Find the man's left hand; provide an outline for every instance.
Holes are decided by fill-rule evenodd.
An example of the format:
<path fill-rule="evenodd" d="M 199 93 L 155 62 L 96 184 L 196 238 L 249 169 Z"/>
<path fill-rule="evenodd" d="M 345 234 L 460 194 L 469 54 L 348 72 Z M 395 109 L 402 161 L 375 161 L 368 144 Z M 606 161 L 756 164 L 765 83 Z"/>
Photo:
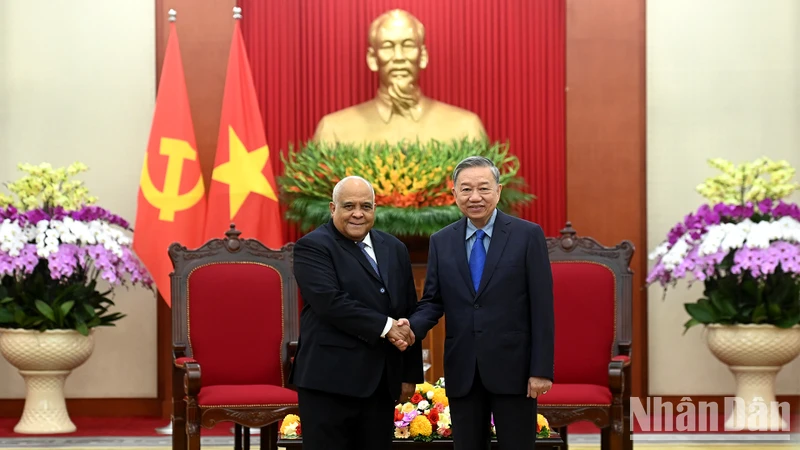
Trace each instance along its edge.
<path fill-rule="evenodd" d="M 546 394 L 552 386 L 552 382 L 548 379 L 536 377 L 530 377 L 529 380 L 527 397 L 536 398 L 541 395 Z"/>
<path fill-rule="evenodd" d="M 403 403 L 409 401 L 413 395 L 416 389 L 416 385 L 413 383 L 407 383 L 403 382 L 402 385 L 402 389 L 399 401 Z"/>

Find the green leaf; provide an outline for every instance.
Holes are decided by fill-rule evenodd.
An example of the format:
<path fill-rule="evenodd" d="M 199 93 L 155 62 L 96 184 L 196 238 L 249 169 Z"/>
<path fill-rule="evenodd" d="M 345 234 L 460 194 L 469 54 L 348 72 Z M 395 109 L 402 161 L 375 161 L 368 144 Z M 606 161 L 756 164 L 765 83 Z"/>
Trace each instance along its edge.
<path fill-rule="evenodd" d="M 719 320 L 712 310 L 711 303 L 698 302 L 696 303 L 691 303 L 685 304 L 685 309 L 689 315 L 700 323 L 708 324 L 709 323 L 717 323 Z"/>
<path fill-rule="evenodd" d="M 90 305 L 85 303 L 83 304 L 84 310 L 88 315 L 88 317 L 95 317 L 96 315 L 95 308 Z"/>
<path fill-rule="evenodd" d="M 0 324 L 5 324 L 14 323 L 15 321 L 14 315 L 8 310 L 4 308 L 0 308 Z"/>
<path fill-rule="evenodd" d="M 13 298 L 9 297 L 7 297 L 0 300 L 0 304 L 5 304 L 9 303 L 13 301 Z"/>
<path fill-rule="evenodd" d="M 757 324 L 765 322 L 767 319 L 767 311 L 766 307 L 763 303 L 757 305 L 754 310 L 752 316 L 752 323 Z"/>
<path fill-rule="evenodd" d="M 81 322 L 76 325 L 76 330 L 81 334 L 87 337 L 89 333 L 89 329 L 85 323 Z"/>
<path fill-rule="evenodd" d="M 16 309 L 14 312 L 14 320 L 18 325 L 23 326 L 27 318 L 27 317 L 23 310 L 21 309 Z"/>
<path fill-rule="evenodd" d="M 784 316 L 779 319 L 775 321 L 775 325 L 780 328 L 790 328 L 800 323 L 800 313 L 794 313 L 796 314 L 788 315 Z"/>
<path fill-rule="evenodd" d="M 711 302 L 719 313 L 719 318 L 722 320 L 727 320 L 731 319 L 735 317 L 737 313 L 736 309 L 732 300 L 732 298 L 724 296 L 719 292 L 713 292 L 710 298 Z"/>
<path fill-rule="evenodd" d="M 682 334 L 685 335 L 688 330 L 692 327 L 701 324 L 701 322 L 697 321 L 697 320 L 693 318 L 689 320 L 684 324 L 684 330 Z"/>
<path fill-rule="evenodd" d="M 37 310 L 49 320 L 55 322 L 56 320 L 54 313 L 50 306 L 40 300 L 36 300 L 35 303 Z"/>
<path fill-rule="evenodd" d="M 72 309 L 74 305 L 75 301 L 74 303 L 73 299 L 62 304 L 60 308 L 63 315 L 67 316 Z"/>

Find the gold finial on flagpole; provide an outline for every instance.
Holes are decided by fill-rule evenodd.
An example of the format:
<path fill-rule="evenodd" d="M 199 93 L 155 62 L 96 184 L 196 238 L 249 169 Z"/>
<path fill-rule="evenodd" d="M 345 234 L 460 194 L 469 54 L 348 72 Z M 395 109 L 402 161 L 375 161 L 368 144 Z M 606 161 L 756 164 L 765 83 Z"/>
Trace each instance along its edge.
<path fill-rule="evenodd" d="M 237 20 L 243 19 L 242 18 L 242 13 L 241 15 L 242 9 L 242 8 L 238 6 L 235 6 L 233 9 L 233 18 Z"/>
<path fill-rule="evenodd" d="M 171 22 L 175 22 L 176 20 L 177 13 L 175 9 L 171 9 L 168 11 L 169 17 L 169 21 Z"/>

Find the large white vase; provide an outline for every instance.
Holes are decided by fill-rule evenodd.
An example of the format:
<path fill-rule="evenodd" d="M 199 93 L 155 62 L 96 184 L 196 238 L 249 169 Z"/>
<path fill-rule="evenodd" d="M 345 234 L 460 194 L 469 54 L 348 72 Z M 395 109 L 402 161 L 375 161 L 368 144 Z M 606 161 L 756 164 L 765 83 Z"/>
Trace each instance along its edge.
<path fill-rule="evenodd" d="M 69 417 L 64 396 L 64 383 L 71 371 L 84 363 L 92 354 L 94 347 L 93 329 L 87 337 L 73 330 L 50 330 L 42 332 L 34 330 L 8 329 L 0 329 L 0 352 L 19 372 L 26 382 L 26 395 L 23 415 L 13 431 L 23 434 L 46 434 L 69 433 L 76 431 L 76 427 Z"/>
<path fill-rule="evenodd" d="M 788 408 L 780 408 L 776 401 L 775 388 L 775 379 L 782 366 L 790 362 L 800 354 L 800 325 L 785 330 L 772 325 L 754 324 L 728 325 L 710 324 L 706 326 L 706 339 L 710 350 L 715 357 L 727 365 L 735 377 L 736 385 L 735 399 L 725 403 L 733 407 L 725 421 L 726 430 L 775 431 L 789 431 Z"/>

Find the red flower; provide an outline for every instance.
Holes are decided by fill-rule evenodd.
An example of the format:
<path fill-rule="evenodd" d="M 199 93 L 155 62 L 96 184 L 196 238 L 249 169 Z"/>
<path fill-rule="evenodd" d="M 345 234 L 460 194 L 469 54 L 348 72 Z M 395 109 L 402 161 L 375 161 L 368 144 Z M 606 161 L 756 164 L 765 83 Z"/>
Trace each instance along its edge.
<path fill-rule="evenodd" d="M 416 405 L 424 399 L 419 393 L 415 393 L 410 400 L 410 402 Z"/>
<path fill-rule="evenodd" d="M 403 419 L 404 415 L 400 410 L 396 408 L 394 414 L 394 421 L 399 421 Z"/>
<path fill-rule="evenodd" d="M 439 420 L 439 413 L 435 410 L 431 410 L 428 415 L 428 417 L 433 426 L 436 427 Z"/>
<path fill-rule="evenodd" d="M 296 429 L 296 433 L 298 436 L 302 436 L 301 425 L 299 422 L 298 425 Z"/>

